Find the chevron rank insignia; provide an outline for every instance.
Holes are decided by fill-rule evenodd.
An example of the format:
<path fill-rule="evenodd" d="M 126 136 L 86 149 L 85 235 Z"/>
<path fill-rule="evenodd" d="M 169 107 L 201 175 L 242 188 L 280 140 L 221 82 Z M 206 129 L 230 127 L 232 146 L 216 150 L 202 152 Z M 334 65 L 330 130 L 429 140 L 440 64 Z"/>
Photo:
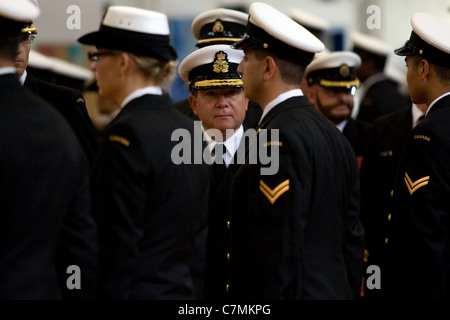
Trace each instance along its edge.
<path fill-rule="evenodd" d="M 267 198 L 271 203 L 272 204 L 274 204 L 277 199 L 283 194 L 289 190 L 289 179 L 288 179 L 281 183 L 273 189 L 272 189 L 265 184 L 261 179 L 260 182 L 260 190 Z"/>
<path fill-rule="evenodd" d="M 405 171 L 405 178 L 404 180 L 409 191 L 411 196 L 417 189 L 418 189 L 428 184 L 430 176 L 427 176 L 419 179 L 414 182 L 413 183 L 409 176 Z"/>

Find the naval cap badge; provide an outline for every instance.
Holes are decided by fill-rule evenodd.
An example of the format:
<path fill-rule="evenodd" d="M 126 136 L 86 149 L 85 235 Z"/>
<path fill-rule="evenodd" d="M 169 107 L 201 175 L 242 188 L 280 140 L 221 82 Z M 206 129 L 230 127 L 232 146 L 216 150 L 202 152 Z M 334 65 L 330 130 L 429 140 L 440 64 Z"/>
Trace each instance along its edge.
<path fill-rule="evenodd" d="M 227 55 L 224 51 L 220 51 L 215 54 L 215 59 L 213 63 L 213 71 L 216 73 L 227 73 L 229 69 L 229 65 L 227 57 Z"/>

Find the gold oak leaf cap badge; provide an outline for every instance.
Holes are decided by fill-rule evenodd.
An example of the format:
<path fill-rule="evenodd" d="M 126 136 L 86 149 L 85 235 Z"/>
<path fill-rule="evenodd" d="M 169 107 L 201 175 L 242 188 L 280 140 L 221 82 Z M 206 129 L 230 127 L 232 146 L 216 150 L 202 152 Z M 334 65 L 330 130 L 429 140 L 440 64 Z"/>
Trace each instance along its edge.
<path fill-rule="evenodd" d="M 227 57 L 227 55 L 224 51 L 220 51 L 216 53 L 214 62 L 213 63 L 213 71 L 216 73 L 227 73 L 229 69 L 229 65 Z"/>

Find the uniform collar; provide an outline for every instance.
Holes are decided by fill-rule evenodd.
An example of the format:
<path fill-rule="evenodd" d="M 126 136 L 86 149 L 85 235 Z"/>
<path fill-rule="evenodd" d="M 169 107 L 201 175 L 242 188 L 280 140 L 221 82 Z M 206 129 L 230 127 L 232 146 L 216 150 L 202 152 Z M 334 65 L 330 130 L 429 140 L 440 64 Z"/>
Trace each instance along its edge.
<path fill-rule="evenodd" d="M 133 100 L 138 98 L 144 95 L 150 94 L 155 95 L 162 95 L 163 93 L 161 88 L 156 86 L 149 86 L 147 87 L 141 88 L 136 90 L 126 97 L 121 104 L 121 108 L 122 108 L 126 105 Z"/>
<path fill-rule="evenodd" d="M 3 67 L 1 68 L 0 69 L 0 75 L 11 74 L 12 72 L 12 74 L 16 73 L 16 69 L 13 67 Z"/>
<path fill-rule="evenodd" d="M 431 108 L 441 99 L 448 95 L 450 95 L 450 92 L 447 92 L 443 94 L 434 100 L 428 107 L 425 115 L 429 115 L 427 114 L 429 113 Z"/>
<path fill-rule="evenodd" d="M 231 162 L 238 148 L 242 138 L 244 132 L 242 124 L 234 133 L 233 135 L 226 140 L 223 144 L 225 145 L 226 151 L 226 156 L 225 163 L 227 167 Z M 207 143 L 207 146 L 210 153 L 211 153 L 213 149 L 218 142 L 217 142 L 210 137 L 202 127 L 202 131 L 204 135 L 204 139 Z"/>
<path fill-rule="evenodd" d="M 259 123 L 260 124 L 262 123 L 262 119 L 268 114 L 270 110 L 274 108 L 275 106 L 288 99 L 295 96 L 303 96 L 303 93 L 301 89 L 295 89 L 283 93 L 273 100 L 265 107 L 261 116 Z"/>

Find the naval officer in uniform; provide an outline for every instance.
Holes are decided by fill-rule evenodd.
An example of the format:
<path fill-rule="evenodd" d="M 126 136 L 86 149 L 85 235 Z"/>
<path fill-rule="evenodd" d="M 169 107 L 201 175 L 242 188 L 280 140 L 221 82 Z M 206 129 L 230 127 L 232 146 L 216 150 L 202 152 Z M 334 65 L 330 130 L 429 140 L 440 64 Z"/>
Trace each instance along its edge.
<path fill-rule="evenodd" d="M 62 290 L 71 291 L 70 296 L 77 298 L 93 299 L 95 295 L 97 258 L 96 229 L 91 214 L 91 206 L 89 190 L 89 164 L 75 135 L 62 115 L 49 104 L 22 87 L 16 74 L 15 59 L 20 41 L 29 40 L 21 31 L 25 23 L 38 17 L 40 10 L 36 5 L 27 0 L 0 0 L 0 143 L 2 150 L 0 158 L 0 195 L 2 226 L 0 245 L 0 300 L 48 300 L 61 299 L 63 295 Z M 70 266 L 79 268 L 74 270 Z"/>
<path fill-rule="evenodd" d="M 360 120 L 351 118 L 351 113 L 354 106 L 354 96 L 360 83 L 355 71 L 361 64 L 361 59 L 356 53 L 348 51 L 336 51 L 334 52 L 322 53 L 316 56 L 306 70 L 305 76 L 306 80 L 306 86 L 304 86 L 304 92 L 311 103 L 335 125 L 340 130 L 350 143 L 354 150 L 356 155 L 359 168 L 366 150 L 371 129 L 371 125 Z"/>
<path fill-rule="evenodd" d="M 415 13 L 411 19 L 412 32 L 409 39 L 404 46 L 395 50 L 396 55 L 405 56 L 408 88 L 412 102 L 418 104 L 425 103 L 427 107 L 425 118 L 413 128 L 407 138 L 403 154 L 397 173 L 397 177 L 393 193 L 393 207 L 390 225 L 390 232 L 387 239 L 387 258 L 383 283 L 387 299 L 410 298 L 408 299 L 447 300 L 450 296 L 450 239 L 449 234 L 450 208 L 449 204 L 450 192 L 450 108 L 450 46 L 448 40 L 450 36 L 450 25 L 429 13 Z"/>
<path fill-rule="evenodd" d="M 105 14 L 99 30 L 82 36 L 78 41 L 84 44 L 96 46 L 97 50 L 89 55 L 96 73 L 99 94 L 115 101 L 121 106 L 120 112 L 103 131 L 103 139 L 93 174 L 94 212 L 98 220 L 100 259 L 99 282 L 99 298 L 114 299 L 198 299 L 198 288 L 202 285 L 205 243 L 201 241 L 206 222 L 210 171 L 207 165 L 193 163 L 193 155 L 185 162 L 178 164 L 178 160 L 173 158 L 172 151 L 178 143 L 171 135 L 178 129 L 191 135 L 189 146 L 193 150 L 194 125 L 189 119 L 172 108 L 170 98 L 163 90 L 174 78 L 177 55 L 170 43 L 170 32 L 167 16 L 160 12 L 125 6 L 110 6 Z"/>
<path fill-rule="evenodd" d="M 200 48 L 211 45 L 220 44 L 230 45 L 239 40 L 244 36 L 246 26 L 248 18 L 248 14 L 237 10 L 222 8 L 218 8 L 205 11 L 196 16 L 192 22 L 191 27 L 192 33 L 197 41 L 196 47 Z M 245 115 L 244 124 L 247 128 L 256 128 L 262 112 L 261 108 L 256 103 L 249 101 L 248 107 Z M 199 120 L 199 118 L 193 111 L 189 103 L 188 99 L 184 99 L 173 104 L 173 107 L 195 120 Z"/>
<path fill-rule="evenodd" d="M 392 52 L 391 46 L 382 40 L 376 37 L 357 32 L 351 32 L 352 50 L 360 56 L 362 61 L 361 65 L 356 72 L 361 82 L 361 86 L 355 96 L 356 105 L 352 113 L 354 118 L 370 123 L 376 118 L 410 105 L 409 99 L 401 93 L 398 83 L 387 74 L 387 66 L 389 57 Z"/>
<path fill-rule="evenodd" d="M 227 286 L 229 282 L 230 226 L 230 188 L 233 176 L 238 166 L 236 162 L 237 154 L 237 149 L 242 147 L 241 142 L 243 138 L 245 128 L 243 124 L 249 100 L 244 95 L 242 80 L 236 69 L 243 57 L 243 51 L 233 49 L 228 45 L 210 45 L 199 49 L 187 56 L 181 63 L 179 69 L 180 76 L 189 86 L 191 93 L 189 97 L 190 104 L 194 112 L 202 122 L 204 138 L 208 143 L 208 149 L 215 152 L 210 197 L 206 254 L 204 299 L 222 301 L 227 298 Z M 221 151 L 216 147 L 221 146 Z"/>
<path fill-rule="evenodd" d="M 324 44 L 303 27 L 276 9 L 264 3 L 256 2 L 250 6 L 249 18 L 245 38 L 232 46 L 244 50 L 245 56 L 237 70 L 242 76 L 246 96 L 260 105 L 263 111 L 255 143 L 249 145 L 246 155 L 235 176 L 232 187 L 231 234 L 231 272 L 230 293 L 234 298 L 271 300 L 286 299 L 351 299 L 359 297 L 362 275 L 364 235 L 358 216 L 358 171 L 354 152 L 346 139 L 330 121 L 311 105 L 300 89 L 306 66 L 311 62 L 315 54 L 324 50 Z M 270 170 L 262 158 L 251 159 L 257 152 L 270 155 L 278 160 L 277 170 Z"/>
<path fill-rule="evenodd" d="M 27 71 L 31 46 L 32 43 L 37 34 L 37 30 L 33 23 L 27 21 L 22 28 L 22 40 L 19 45 L 16 55 L 15 62 L 15 66 L 22 85 L 51 104 L 56 109 L 61 113 L 68 122 L 76 135 L 84 150 L 91 166 L 93 165 L 98 150 L 98 146 L 96 138 L 95 128 L 87 111 L 84 98 L 80 91 L 72 88 L 51 83 L 51 82 L 40 80 Z"/>

